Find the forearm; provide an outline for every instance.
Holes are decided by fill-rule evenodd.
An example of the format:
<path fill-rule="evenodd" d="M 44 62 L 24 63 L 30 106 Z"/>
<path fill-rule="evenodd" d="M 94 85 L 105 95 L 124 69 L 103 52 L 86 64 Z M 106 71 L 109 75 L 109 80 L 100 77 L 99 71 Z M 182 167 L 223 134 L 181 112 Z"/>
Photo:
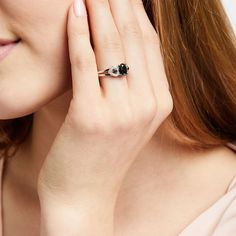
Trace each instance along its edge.
<path fill-rule="evenodd" d="M 61 206 L 63 205 L 50 204 L 52 205 L 45 205 L 41 207 L 41 225 L 40 236 L 104 236 L 113 236 L 114 204 L 109 202 L 105 203 L 100 201 L 97 201 L 92 204 L 88 204 L 88 202 L 81 204 L 81 207 L 77 206 L 68 205 Z"/>

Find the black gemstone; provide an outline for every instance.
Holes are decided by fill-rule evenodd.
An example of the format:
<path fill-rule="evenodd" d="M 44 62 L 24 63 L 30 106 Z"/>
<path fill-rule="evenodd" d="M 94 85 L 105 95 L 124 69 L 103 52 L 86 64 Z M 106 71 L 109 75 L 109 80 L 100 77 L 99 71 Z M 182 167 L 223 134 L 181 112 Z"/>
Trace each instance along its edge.
<path fill-rule="evenodd" d="M 122 76 L 123 75 L 127 74 L 128 70 L 127 66 L 123 63 L 119 65 L 119 72 Z"/>

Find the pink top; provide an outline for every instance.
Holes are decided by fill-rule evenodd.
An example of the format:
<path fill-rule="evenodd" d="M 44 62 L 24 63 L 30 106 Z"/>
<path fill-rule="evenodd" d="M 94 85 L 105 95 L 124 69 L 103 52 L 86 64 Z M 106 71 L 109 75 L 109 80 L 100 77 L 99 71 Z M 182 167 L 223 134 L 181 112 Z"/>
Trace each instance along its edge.
<path fill-rule="evenodd" d="M 193 220 L 178 236 L 236 236 L 236 174 L 230 184 L 225 194 L 219 199 L 210 207 Z M 2 217 L 2 176 L 4 164 L 4 158 L 0 158 L 0 213 L 1 211 L 0 218 L 0 236 L 3 236 Z M 227 143 L 226 146 L 230 148 L 236 152 L 236 142 L 231 143 Z"/>

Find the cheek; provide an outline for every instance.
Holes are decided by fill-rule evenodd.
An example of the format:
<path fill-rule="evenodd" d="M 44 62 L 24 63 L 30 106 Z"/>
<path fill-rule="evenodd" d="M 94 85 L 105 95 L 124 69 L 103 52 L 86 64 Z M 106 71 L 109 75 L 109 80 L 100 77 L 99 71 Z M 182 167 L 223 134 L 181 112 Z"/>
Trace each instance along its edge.
<path fill-rule="evenodd" d="M 68 52 L 66 28 L 67 14 L 71 1 L 61 0 L 39 0 L 41 1 L 17 0 L 17 5 L 11 0 L 1 0 L 0 5 L 0 19 L 6 22 L 9 27 L 8 31 L 12 32 L 5 35 L 12 35 L 21 38 L 21 42 L 4 61 L 0 62 L 0 104 L 1 108 L 0 115 L 0 119 L 6 119 L 18 117 L 34 112 L 64 92 L 71 87 L 70 72 L 70 66 Z"/>
<path fill-rule="evenodd" d="M 32 53 L 40 55 L 44 60 L 53 53 L 51 52 L 59 53 L 61 48 L 66 45 L 66 30 L 67 12 L 70 5 L 71 1 L 63 0 L 42 0 L 38 1 L 28 0 L 17 0 L 17 4 L 11 0 L 1 0 L 0 5 L 1 13 L 0 20 L 6 21 L 6 25 L 9 25 L 9 29 L 17 36 L 21 38 L 23 43 L 29 47 Z M 1 15 L 3 14 L 3 20 L 1 16 Z"/>

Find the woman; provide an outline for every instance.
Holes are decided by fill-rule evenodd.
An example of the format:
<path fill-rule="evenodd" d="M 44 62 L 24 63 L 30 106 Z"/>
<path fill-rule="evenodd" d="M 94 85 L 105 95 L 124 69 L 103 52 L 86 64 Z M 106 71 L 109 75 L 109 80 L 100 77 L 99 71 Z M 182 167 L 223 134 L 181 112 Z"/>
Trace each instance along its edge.
<path fill-rule="evenodd" d="M 218 0 L 196 1 L 187 0 L 183 1 L 144 1 L 144 6 L 140 0 L 86 0 L 85 5 L 82 1 L 48 0 L 32 2 L 25 0 L 18 0 L 17 4 L 10 0 L 0 0 L 0 13 L 1 62 L 0 67 L 1 136 L 2 206 L 2 236 L 15 235 L 67 236 L 82 235 L 183 235 L 235 235 L 236 229 L 236 161 L 233 142 L 236 138 L 236 59 L 235 39 L 221 4 Z"/>

